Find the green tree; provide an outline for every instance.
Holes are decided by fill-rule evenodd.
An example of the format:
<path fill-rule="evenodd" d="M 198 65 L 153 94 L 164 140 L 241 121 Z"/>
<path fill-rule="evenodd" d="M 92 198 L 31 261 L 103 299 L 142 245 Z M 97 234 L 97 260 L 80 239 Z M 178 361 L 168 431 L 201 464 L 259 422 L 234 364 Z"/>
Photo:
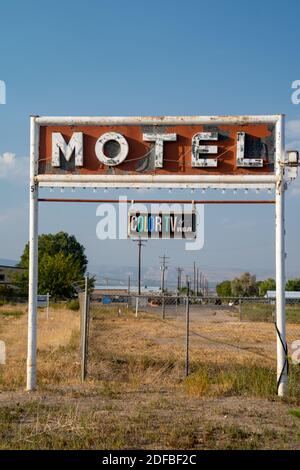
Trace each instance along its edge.
<path fill-rule="evenodd" d="M 219 297 L 230 297 L 232 296 L 231 281 L 227 280 L 226 280 L 222 282 L 218 284 L 217 283 L 216 290 Z"/>
<path fill-rule="evenodd" d="M 15 289 L 9 286 L 4 284 L 5 285 L 0 285 L 0 300 L 8 299 L 13 297 L 17 295 L 17 293 Z"/>
<path fill-rule="evenodd" d="M 72 296 L 75 291 L 73 283 L 83 281 L 87 265 L 87 260 L 84 247 L 76 240 L 75 236 L 62 232 L 55 234 L 43 234 L 39 236 L 38 244 L 39 254 L 38 287 L 38 293 L 43 294 L 49 293 L 54 298 L 64 298 Z M 27 243 L 24 249 L 19 265 L 26 269 L 23 274 L 18 274 L 16 280 L 21 292 L 27 293 L 28 287 L 29 249 L 29 244 Z"/>
<path fill-rule="evenodd" d="M 186 286 L 184 286 L 180 288 L 179 294 L 182 295 L 187 295 L 187 290 L 188 290 Z M 194 295 L 194 291 L 190 288 L 189 289 L 189 295 L 193 296 Z"/>
<path fill-rule="evenodd" d="M 291 279 L 287 281 L 286 286 L 286 290 L 289 291 L 300 291 L 300 278 L 295 278 L 297 279 Z"/>
<path fill-rule="evenodd" d="M 240 297 L 246 297 L 257 296 L 258 294 L 258 285 L 256 281 L 256 276 L 251 274 L 247 272 L 245 272 L 239 277 L 234 278 L 231 282 L 231 287 L 233 296 Z"/>
<path fill-rule="evenodd" d="M 265 296 L 268 290 L 272 291 L 276 290 L 276 283 L 274 279 L 272 278 L 268 278 L 268 279 L 258 282 L 259 294 L 261 296 Z"/>

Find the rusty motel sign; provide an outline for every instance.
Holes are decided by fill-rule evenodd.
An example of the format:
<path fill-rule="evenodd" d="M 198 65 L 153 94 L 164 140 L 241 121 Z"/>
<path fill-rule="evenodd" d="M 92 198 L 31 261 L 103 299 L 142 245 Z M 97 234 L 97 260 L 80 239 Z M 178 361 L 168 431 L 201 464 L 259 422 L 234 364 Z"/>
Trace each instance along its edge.
<path fill-rule="evenodd" d="M 30 144 L 30 230 L 29 236 L 30 248 L 27 382 L 27 390 L 34 390 L 36 386 L 37 290 L 38 274 L 38 208 L 40 187 L 69 187 L 190 188 L 275 189 L 276 237 L 276 306 L 278 395 L 285 395 L 287 388 L 287 359 L 285 317 L 285 257 L 284 202 L 287 180 L 293 178 L 298 164 L 298 152 L 284 153 L 284 117 L 280 115 L 265 116 L 219 116 L 163 117 L 31 117 Z"/>

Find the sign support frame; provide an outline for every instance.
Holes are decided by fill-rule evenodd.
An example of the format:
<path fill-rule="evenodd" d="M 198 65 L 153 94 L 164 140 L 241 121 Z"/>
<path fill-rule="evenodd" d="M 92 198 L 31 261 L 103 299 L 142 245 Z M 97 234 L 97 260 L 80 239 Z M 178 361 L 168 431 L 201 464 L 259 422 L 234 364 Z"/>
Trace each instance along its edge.
<path fill-rule="evenodd" d="M 28 304 L 28 333 L 27 356 L 27 390 L 32 391 L 36 389 L 36 364 L 37 342 L 37 308 L 38 274 L 38 192 L 39 186 L 36 179 L 38 160 L 38 139 L 39 131 L 36 119 L 33 115 L 30 119 L 30 188 L 29 211 L 29 281 Z"/>
<path fill-rule="evenodd" d="M 247 187 L 259 187 L 267 184 L 275 189 L 275 250 L 276 272 L 276 318 L 277 340 L 277 366 L 278 396 L 284 396 L 287 392 L 287 363 L 285 301 L 285 196 L 284 165 L 285 158 L 284 137 L 284 115 L 275 115 L 271 116 L 221 116 L 159 117 L 155 118 L 147 117 L 110 117 L 45 117 L 31 116 L 30 121 L 30 187 L 29 210 L 29 282 L 28 317 L 27 374 L 27 391 L 36 390 L 37 315 L 38 257 L 38 200 L 39 186 L 56 186 L 101 187 L 105 186 L 118 187 L 136 187 L 138 181 L 135 175 L 128 177 L 128 181 L 123 183 L 117 178 L 112 177 L 111 181 L 102 178 L 82 176 L 73 177 L 38 175 L 39 139 L 39 126 L 44 125 L 122 125 L 147 124 L 168 125 L 185 124 L 189 125 L 198 124 L 230 124 L 265 123 L 276 124 L 275 134 L 276 142 L 275 175 L 247 176 L 243 175 L 231 176 L 227 175 L 215 176 L 165 176 L 139 176 L 141 183 L 137 186 L 166 187 L 181 187 L 185 188 L 198 187 Z"/>
<path fill-rule="evenodd" d="M 286 334 L 286 316 L 285 293 L 285 260 L 286 256 L 285 249 L 285 196 L 286 184 L 284 180 L 284 165 L 285 157 L 284 134 L 284 116 L 281 116 L 276 124 L 276 170 L 277 180 L 275 190 L 275 253 L 276 275 L 276 314 L 275 323 L 277 335 L 277 394 L 282 397 L 287 394 L 288 384 L 288 366 Z"/>

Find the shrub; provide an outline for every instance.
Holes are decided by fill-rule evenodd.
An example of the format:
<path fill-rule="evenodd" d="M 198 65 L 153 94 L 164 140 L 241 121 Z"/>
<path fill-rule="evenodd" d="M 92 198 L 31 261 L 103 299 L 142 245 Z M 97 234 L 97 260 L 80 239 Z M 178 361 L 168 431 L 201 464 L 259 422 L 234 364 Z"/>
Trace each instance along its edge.
<path fill-rule="evenodd" d="M 79 301 L 76 299 L 72 299 L 74 300 L 68 301 L 66 305 L 68 309 L 75 311 L 78 311 L 80 307 Z"/>

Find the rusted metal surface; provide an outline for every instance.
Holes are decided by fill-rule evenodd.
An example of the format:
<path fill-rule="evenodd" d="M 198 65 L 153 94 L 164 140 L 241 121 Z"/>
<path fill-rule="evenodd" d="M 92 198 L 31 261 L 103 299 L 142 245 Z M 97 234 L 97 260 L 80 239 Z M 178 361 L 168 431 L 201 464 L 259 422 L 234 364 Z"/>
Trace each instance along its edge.
<path fill-rule="evenodd" d="M 254 123 L 256 124 L 269 123 L 275 124 L 281 118 L 281 114 L 275 115 L 225 115 L 203 116 L 196 115 L 192 116 L 107 116 L 53 116 L 36 116 L 35 119 L 37 124 L 42 126 L 49 125 L 67 125 L 71 126 L 88 125 L 150 125 L 154 124 L 159 125 L 184 125 L 215 124 L 215 125 L 224 124 L 238 124 L 242 125 Z"/>
<path fill-rule="evenodd" d="M 154 125 L 76 126 L 40 126 L 40 132 L 38 174 L 43 175 L 102 175 L 112 176 L 141 175 L 201 175 L 205 176 L 214 175 L 265 175 L 274 173 L 275 129 L 273 124 L 215 125 L 208 124 L 196 125 L 159 125 Z M 103 163 L 97 154 L 97 148 L 102 135 L 112 133 L 123 136 L 129 145 L 128 154 L 124 160 L 113 166 Z M 218 132 L 218 141 L 214 141 L 218 151 L 209 157 L 216 160 L 215 166 L 194 166 L 192 159 L 192 151 L 193 139 L 198 133 Z M 83 165 L 76 165 L 76 158 L 65 158 L 62 154 L 58 160 L 57 153 L 53 148 L 53 135 L 60 135 L 67 144 L 71 141 L 75 132 L 77 136 L 82 132 L 83 154 Z M 245 150 L 245 158 L 255 159 L 261 159 L 263 163 L 261 167 L 239 167 L 237 161 L 237 140 L 240 132 L 246 133 L 248 145 Z M 159 146 L 160 155 L 156 153 L 157 144 L 149 141 L 149 134 L 176 135 L 176 140 L 164 142 L 163 151 Z M 207 141 L 203 140 L 203 147 L 212 148 Z M 147 141 L 142 137 L 146 135 Z M 205 161 L 204 157 L 200 160 Z"/>

